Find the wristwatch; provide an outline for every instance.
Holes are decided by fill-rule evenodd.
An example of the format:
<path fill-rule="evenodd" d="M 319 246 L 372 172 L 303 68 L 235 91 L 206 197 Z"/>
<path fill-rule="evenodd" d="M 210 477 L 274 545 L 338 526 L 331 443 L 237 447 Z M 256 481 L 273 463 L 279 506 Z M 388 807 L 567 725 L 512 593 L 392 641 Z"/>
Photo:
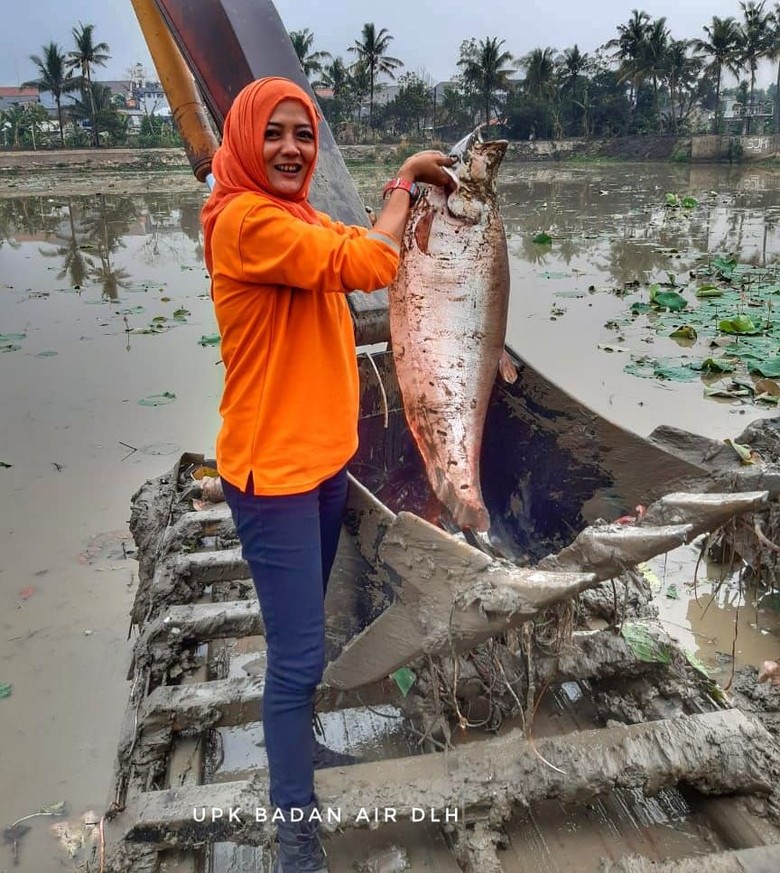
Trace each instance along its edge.
<path fill-rule="evenodd" d="M 382 195 L 383 201 L 393 190 L 400 189 L 406 191 L 410 196 L 410 205 L 414 206 L 419 199 L 422 192 L 420 186 L 415 182 L 410 182 L 398 177 L 396 177 L 388 182 L 384 187 Z"/>

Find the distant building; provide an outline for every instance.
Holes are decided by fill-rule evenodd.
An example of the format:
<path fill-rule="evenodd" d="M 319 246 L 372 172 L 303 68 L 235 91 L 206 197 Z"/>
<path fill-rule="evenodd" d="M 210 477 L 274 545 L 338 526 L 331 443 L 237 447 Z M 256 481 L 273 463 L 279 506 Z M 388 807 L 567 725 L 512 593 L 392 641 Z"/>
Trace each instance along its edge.
<path fill-rule="evenodd" d="M 736 119 L 740 119 L 745 117 L 758 118 L 771 118 L 774 112 L 774 108 L 771 101 L 762 101 L 756 100 L 751 104 L 745 104 L 734 96 L 723 98 L 721 102 L 723 107 L 723 118 L 727 120 Z"/>
<path fill-rule="evenodd" d="M 30 105 L 41 102 L 38 89 L 34 87 L 0 87 L 0 111 L 4 111 L 16 107 L 20 107 L 25 108 Z"/>

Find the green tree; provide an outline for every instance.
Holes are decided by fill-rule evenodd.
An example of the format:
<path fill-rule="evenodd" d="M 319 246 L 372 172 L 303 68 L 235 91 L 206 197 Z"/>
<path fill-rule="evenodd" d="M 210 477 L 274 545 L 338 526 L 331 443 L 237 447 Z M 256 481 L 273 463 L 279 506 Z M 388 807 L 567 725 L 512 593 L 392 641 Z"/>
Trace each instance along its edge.
<path fill-rule="evenodd" d="M 350 72 L 341 57 L 337 57 L 329 64 L 323 66 L 320 85 L 332 91 L 332 97 L 320 100 L 324 114 L 331 126 L 336 127 L 348 120 L 358 104 L 354 90 Z"/>
<path fill-rule="evenodd" d="M 732 17 L 723 19 L 713 15 L 711 24 L 703 27 L 707 39 L 693 39 L 693 47 L 696 52 L 712 59 L 705 70 L 715 78 L 715 115 L 713 121 L 713 133 L 717 133 L 720 129 L 722 115 L 720 98 L 723 68 L 737 75 L 739 69 L 738 50 L 740 33 L 736 20 Z"/>
<path fill-rule="evenodd" d="M 314 77 L 323 72 L 323 63 L 332 58 L 328 52 L 313 50 L 315 35 L 307 27 L 300 31 L 291 31 L 289 35 L 302 69 L 307 79 L 314 85 L 319 84 Z"/>
<path fill-rule="evenodd" d="M 628 82 L 630 87 L 629 100 L 632 106 L 635 106 L 639 88 L 645 76 L 645 59 L 646 41 L 651 19 L 646 12 L 634 9 L 628 22 L 617 26 L 618 38 L 608 41 L 607 48 L 615 48 L 614 58 L 619 61 L 619 81 Z"/>
<path fill-rule="evenodd" d="M 771 23 L 770 48 L 766 55 L 772 60 L 777 62 L 777 68 L 774 98 L 774 130 L 775 134 L 780 134 L 780 1 L 775 6 L 772 16 Z"/>
<path fill-rule="evenodd" d="M 76 46 L 76 50 L 69 52 L 67 64 L 73 70 L 79 70 L 81 77 L 80 85 L 88 96 L 92 129 L 92 142 L 95 147 L 99 147 L 99 134 L 96 104 L 94 98 L 92 83 L 92 68 L 96 66 L 104 66 L 111 56 L 107 53 L 111 50 L 105 42 L 95 43 L 93 38 L 94 28 L 92 24 L 85 25 L 81 23 L 72 29 L 72 35 Z"/>
<path fill-rule="evenodd" d="M 751 2 L 740 2 L 740 6 L 743 12 L 743 21 L 740 28 L 739 51 L 741 67 L 747 69 L 750 75 L 750 86 L 744 124 L 744 132 L 749 135 L 751 124 L 751 114 L 754 110 L 754 102 L 755 82 L 758 65 L 761 59 L 769 56 L 772 51 L 772 17 L 770 12 L 764 12 L 765 0 L 758 4 Z"/>
<path fill-rule="evenodd" d="M 666 55 L 665 74 L 668 81 L 672 129 L 677 134 L 680 124 L 686 120 L 704 91 L 705 84 L 701 77 L 703 62 L 701 58 L 689 56 L 692 43 L 686 40 L 672 40 L 667 49 Z"/>
<path fill-rule="evenodd" d="M 555 55 L 555 49 L 549 47 L 539 48 L 533 50 L 518 62 L 518 67 L 526 70 L 526 76 L 522 84 L 522 90 L 531 105 L 536 104 L 538 113 L 549 118 L 549 124 L 533 125 L 532 132 L 539 136 L 558 138 L 562 135 L 558 97 L 559 93 Z"/>
<path fill-rule="evenodd" d="M 0 113 L 0 126 L 4 127 L 10 132 L 12 148 L 19 149 L 22 134 L 25 129 L 27 116 L 25 107 L 19 105 L 15 105 Z"/>
<path fill-rule="evenodd" d="M 508 91 L 510 87 L 508 77 L 510 70 L 506 67 L 513 59 L 509 52 L 502 49 L 505 40 L 500 40 L 496 37 L 488 37 L 477 42 L 472 39 L 462 44 L 458 64 L 462 69 L 463 80 L 467 90 L 472 90 L 478 95 L 485 114 L 485 123 L 489 125 L 491 108 L 499 106 L 498 91 Z"/>
<path fill-rule="evenodd" d="M 82 87 L 80 99 L 76 99 L 70 109 L 70 115 L 73 121 L 80 122 L 94 119 L 93 124 L 98 126 L 99 130 L 105 133 L 112 144 L 116 145 L 124 142 L 127 134 L 128 116 L 120 115 L 115 104 L 109 87 L 98 83 L 91 83 L 89 87 Z"/>
<path fill-rule="evenodd" d="M 560 92 L 567 120 L 570 133 L 588 136 L 589 128 L 588 72 L 590 67 L 590 59 L 588 55 L 581 52 L 577 44 L 572 47 L 565 49 L 562 57 L 558 62 L 557 74 L 560 85 Z"/>
<path fill-rule="evenodd" d="M 472 102 L 468 96 L 456 87 L 446 86 L 443 91 L 440 101 L 437 105 L 437 129 L 440 134 L 446 133 L 449 139 L 457 141 L 473 127 L 474 113 Z"/>
<path fill-rule="evenodd" d="M 400 132 L 408 134 L 416 133 L 418 137 L 422 137 L 424 121 L 431 105 L 430 88 L 416 73 L 410 72 L 399 77 L 400 88 L 396 96 L 386 107 L 386 118 L 392 119 Z"/>
<path fill-rule="evenodd" d="M 642 78 L 650 79 L 653 91 L 653 119 L 659 124 L 659 94 L 660 86 L 665 76 L 665 72 L 668 65 L 667 55 L 670 43 L 670 32 L 667 26 L 665 16 L 649 22 L 643 43 L 640 48 L 639 63 L 639 68 Z"/>
<path fill-rule="evenodd" d="M 358 56 L 358 60 L 368 77 L 369 87 L 369 126 L 373 126 L 373 113 L 375 89 L 379 76 L 388 75 L 391 79 L 395 79 L 395 71 L 403 66 L 403 62 L 386 53 L 393 38 L 386 29 L 382 28 L 377 32 L 374 23 L 368 22 L 363 25 L 360 39 L 347 49 Z"/>
<path fill-rule="evenodd" d="M 39 102 L 27 104 L 24 111 L 24 124 L 25 132 L 29 134 L 33 150 L 36 150 L 40 141 L 38 134 L 43 124 L 49 121 L 49 116 L 46 110 Z"/>
<path fill-rule="evenodd" d="M 535 48 L 518 62 L 518 66 L 526 71 L 526 76 L 523 82 L 523 89 L 527 95 L 538 98 L 550 100 L 555 96 L 557 89 L 556 67 L 555 60 L 555 48 Z"/>
<path fill-rule="evenodd" d="M 44 46 L 42 55 L 31 55 L 30 58 L 38 68 L 38 78 L 24 83 L 24 87 L 37 87 L 40 92 L 47 92 L 52 94 L 56 104 L 61 146 L 65 146 L 61 100 L 63 95 L 78 88 L 78 82 L 67 67 L 67 58 L 58 44 L 52 41 L 48 45 Z"/>

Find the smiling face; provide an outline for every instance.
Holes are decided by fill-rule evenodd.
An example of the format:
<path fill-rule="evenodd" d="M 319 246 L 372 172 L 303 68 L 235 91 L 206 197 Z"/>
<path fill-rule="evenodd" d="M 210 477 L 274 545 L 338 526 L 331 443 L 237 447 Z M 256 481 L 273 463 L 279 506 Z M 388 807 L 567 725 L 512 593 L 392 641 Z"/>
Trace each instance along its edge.
<path fill-rule="evenodd" d="M 309 116 L 301 103 L 291 99 L 285 99 L 278 104 L 270 118 L 263 137 L 263 159 L 269 186 L 274 193 L 282 197 L 293 197 L 298 194 L 306 179 L 310 168 L 316 159 L 316 147 L 314 133 Z"/>

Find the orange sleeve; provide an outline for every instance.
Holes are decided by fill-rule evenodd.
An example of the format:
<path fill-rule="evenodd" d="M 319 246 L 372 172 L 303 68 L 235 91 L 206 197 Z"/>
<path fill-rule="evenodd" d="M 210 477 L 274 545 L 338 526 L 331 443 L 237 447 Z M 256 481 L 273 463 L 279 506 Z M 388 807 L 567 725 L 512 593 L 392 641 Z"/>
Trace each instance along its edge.
<path fill-rule="evenodd" d="M 396 275 L 399 261 L 399 244 L 392 236 L 371 230 L 353 235 L 340 233 L 328 226 L 312 225 L 297 218 L 271 202 L 253 199 L 248 203 L 242 198 L 237 198 L 223 212 L 216 224 L 212 246 L 223 253 L 221 270 L 235 280 L 259 284 L 281 285 L 321 292 L 347 293 L 356 290 L 370 292 L 387 286 Z M 238 258 L 226 258 L 224 253 L 237 249 Z"/>
<path fill-rule="evenodd" d="M 317 212 L 317 214 L 324 226 L 329 228 L 342 235 L 346 235 L 350 238 L 355 238 L 359 236 L 365 236 L 369 231 L 369 227 L 351 225 L 347 225 L 333 219 L 325 213 Z"/>

